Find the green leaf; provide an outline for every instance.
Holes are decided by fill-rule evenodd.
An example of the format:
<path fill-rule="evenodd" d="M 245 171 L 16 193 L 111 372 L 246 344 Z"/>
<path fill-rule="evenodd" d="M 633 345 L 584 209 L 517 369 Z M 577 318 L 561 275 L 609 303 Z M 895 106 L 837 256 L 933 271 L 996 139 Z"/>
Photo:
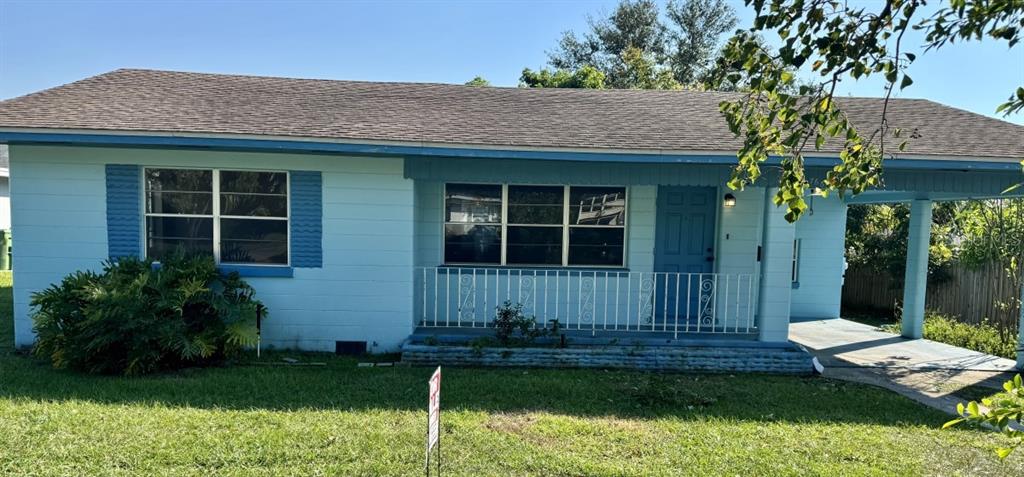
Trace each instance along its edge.
<path fill-rule="evenodd" d="M 964 422 L 964 418 L 958 418 L 956 419 L 950 420 L 943 424 L 942 429 L 946 429 Z M 962 404 L 957 407 L 959 408 L 962 407 Z"/>
<path fill-rule="evenodd" d="M 1011 448 L 1007 448 L 999 447 L 1001 448 L 997 448 L 995 452 L 1000 460 L 1004 460 L 1005 459 L 1012 453 L 1013 449 Z"/>
<path fill-rule="evenodd" d="M 900 86 L 900 90 L 904 89 L 914 83 L 913 82 L 913 81 L 909 75 L 904 74 Z"/>

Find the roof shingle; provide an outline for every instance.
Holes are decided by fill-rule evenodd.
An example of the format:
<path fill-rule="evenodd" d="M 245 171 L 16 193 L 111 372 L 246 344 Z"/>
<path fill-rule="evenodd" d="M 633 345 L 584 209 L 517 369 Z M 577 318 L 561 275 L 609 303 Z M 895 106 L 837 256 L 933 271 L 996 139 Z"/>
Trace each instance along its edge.
<path fill-rule="evenodd" d="M 733 97 L 731 93 L 680 91 L 594 90 L 501 88 L 419 83 L 384 83 L 297 79 L 124 69 L 110 72 L 51 89 L 0 102 L 0 128 L 32 128 L 276 136 L 351 141 L 381 141 L 446 145 L 650 151 L 734 152 L 740 143 L 729 131 L 718 109 L 719 102 Z M 909 131 L 915 129 L 919 137 L 911 141 L 905 154 L 998 158 L 1024 158 L 1024 127 L 928 101 L 917 99 L 893 99 L 888 106 L 889 124 Z M 870 131 L 878 120 L 883 100 L 876 98 L 842 98 L 838 101 L 854 123 Z"/>

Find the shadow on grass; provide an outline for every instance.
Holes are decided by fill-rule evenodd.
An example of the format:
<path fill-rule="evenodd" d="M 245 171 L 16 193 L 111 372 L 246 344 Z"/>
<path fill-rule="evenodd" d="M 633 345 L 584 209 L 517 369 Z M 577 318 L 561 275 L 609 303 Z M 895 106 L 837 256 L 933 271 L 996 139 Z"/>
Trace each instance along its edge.
<path fill-rule="evenodd" d="M 444 380 L 445 409 L 491 412 L 547 412 L 564 415 L 639 418 L 722 419 L 773 422 L 819 422 L 938 426 L 948 418 L 944 414 L 925 408 L 892 393 L 872 387 L 814 377 L 747 375 L 656 374 L 635 372 L 585 370 L 447 368 Z M 135 378 L 84 375 L 51 369 L 46 364 L 29 357 L 7 353 L 0 357 L 3 380 L 0 384 L 0 399 L 51 401 L 77 400 L 103 404 L 147 405 L 236 410 L 395 410 L 424 413 L 430 368 L 357 368 L 355 360 L 326 355 L 304 354 L 300 358 L 327 362 L 324 367 L 288 367 L 255 365 L 189 370 L 165 375 Z"/>

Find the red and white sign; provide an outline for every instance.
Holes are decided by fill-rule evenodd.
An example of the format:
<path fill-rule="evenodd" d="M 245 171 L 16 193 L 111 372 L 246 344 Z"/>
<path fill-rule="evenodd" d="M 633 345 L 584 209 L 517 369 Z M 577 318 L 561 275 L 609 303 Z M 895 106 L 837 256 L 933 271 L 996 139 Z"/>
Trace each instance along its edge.
<path fill-rule="evenodd" d="M 428 418 L 428 431 L 427 454 L 439 442 L 440 430 L 440 406 L 441 384 L 441 369 L 439 366 L 429 380 L 429 395 Z"/>

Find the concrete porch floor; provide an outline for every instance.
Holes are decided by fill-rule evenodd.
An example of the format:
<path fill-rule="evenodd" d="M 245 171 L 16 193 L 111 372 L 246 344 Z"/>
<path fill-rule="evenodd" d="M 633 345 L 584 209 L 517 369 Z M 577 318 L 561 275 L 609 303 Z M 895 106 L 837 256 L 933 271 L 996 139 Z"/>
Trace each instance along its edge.
<path fill-rule="evenodd" d="M 912 340 L 882 331 L 875 327 L 843 319 L 794 321 L 790 324 L 789 340 L 806 347 L 825 368 L 824 375 L 828 377 L 871 384 L 890 389 L 916 401 L 947 412 L 955 413 L 956 404 L 965 400 L 954 393 L 967 386 L 981 386 L 999 390 L 1002 384 L 1016 373 L 1014 361 L 924 339 Z"/>

